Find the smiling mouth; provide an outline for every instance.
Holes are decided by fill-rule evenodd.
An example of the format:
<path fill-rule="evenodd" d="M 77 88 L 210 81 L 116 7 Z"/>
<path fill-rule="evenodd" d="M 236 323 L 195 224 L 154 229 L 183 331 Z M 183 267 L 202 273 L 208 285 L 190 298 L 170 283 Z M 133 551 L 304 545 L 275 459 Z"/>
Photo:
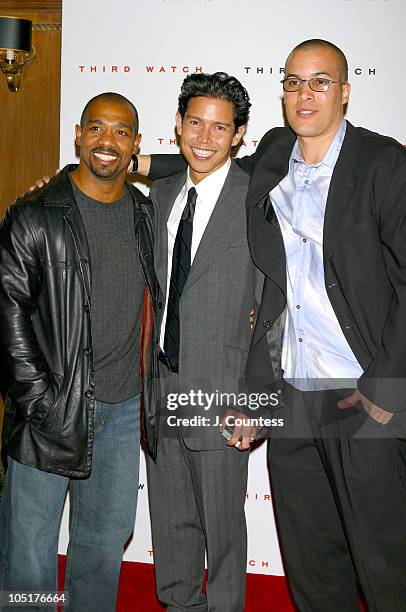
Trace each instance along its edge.
<path fill-rule="evenodd" d="M 116 160 L 118 156 L 114 155 L 100 152 L 93 152 L 94 157 L 95 157 L 101 161 L 107 162 L 111 162 Z"/>
<path fill-rule="evenodd" d="M 208 158 L 212 156 L 215 152 L 212 150 L 203 149 L 192 147 L 192 150 L 195 155 L 195 156 L 203 158 Z"/>
<path fill-rule="evenodd" d="M 313 115 L 318 111 L 314 110 L 306 110 L 302 109 L 304 110 L 297 110 L 297 115 L 299 115 L 301 117 L 309 117 Z"/>

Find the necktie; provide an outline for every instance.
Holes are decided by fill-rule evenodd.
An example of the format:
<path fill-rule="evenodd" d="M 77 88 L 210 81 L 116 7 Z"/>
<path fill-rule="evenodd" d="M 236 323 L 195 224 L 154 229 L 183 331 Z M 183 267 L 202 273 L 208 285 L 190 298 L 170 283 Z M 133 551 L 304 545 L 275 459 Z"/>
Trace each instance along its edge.
<path fill-rule="evenodd" d="M 170 363 L 172 369 L 177 372 L 179 357 L 180 332 L 179 317 L 179 303 L 181 295 L 187 279 L 191 264 L 191 249 L 193 229 L 193 220 L 197 196 L 196 188 L 191 187 L 188 192 L 187 201 L 178 228 L 173 251 L 172 266 L 167 311 L 167 315 L 164 339 L 164 352 Z"/>

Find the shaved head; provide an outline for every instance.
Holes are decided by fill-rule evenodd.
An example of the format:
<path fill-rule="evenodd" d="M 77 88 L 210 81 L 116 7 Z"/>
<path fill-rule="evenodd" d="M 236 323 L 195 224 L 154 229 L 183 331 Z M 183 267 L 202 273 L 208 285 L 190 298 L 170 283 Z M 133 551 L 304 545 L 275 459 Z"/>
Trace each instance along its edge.
<path fill-rule="evenodd" d="M 134 117 L 134 121 L 133 125 L 135 134 L 138 133 L 139 126 L 138 113 L 136 108 L 133 103 L 124 96 L 118 93 L 114 92 L 105 92 L 97 95 L 88 101 L 83 110 L 80 121 L 80 126 L 83 128 L 87 120 L 88 111 L 91 104 L 98 101 L 103 102 L 107 102 L 120 103 L 126 105 L 131 111 Z"/>
<path fill-rule="evenodd" d="M 328 41 L 321 39 L 309 39 L 297 45 L 291 52 L 287 58 L 285 65 L 285 69 L 289 60 L 294 53 L 298 51 L 305 51 L 320 48 L 330 49 L 336 56 L 340 72 L 342 83 L 348 83 L 348 63 L 346 57 L 340 48 L 334 44 Z"/>

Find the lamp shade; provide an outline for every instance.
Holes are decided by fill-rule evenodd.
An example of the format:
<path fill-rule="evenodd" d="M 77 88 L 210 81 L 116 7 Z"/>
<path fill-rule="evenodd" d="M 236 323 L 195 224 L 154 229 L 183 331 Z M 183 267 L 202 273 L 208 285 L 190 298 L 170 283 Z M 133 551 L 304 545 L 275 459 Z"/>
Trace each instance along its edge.
<path fill-rule="evenodd" d="M 30 52 L 32 48 L 32 22 L 29 20 L 12 17 L 0 16 L 0 49 L 9 49 L 26 52 Z"/>

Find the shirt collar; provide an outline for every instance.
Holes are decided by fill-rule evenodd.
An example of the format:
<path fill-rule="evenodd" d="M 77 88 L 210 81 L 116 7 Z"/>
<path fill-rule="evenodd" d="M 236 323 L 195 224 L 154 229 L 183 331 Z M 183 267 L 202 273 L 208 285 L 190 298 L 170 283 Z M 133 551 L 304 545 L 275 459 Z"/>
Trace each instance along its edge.
<path fill-rule="evenodd" d="M 323 164 L 333 170 L 337 161 L 342 145 L 345 136 L 347 123 L 345 119 L 343 120 L 322 160 L 316 164 L 306 164 L 309 166 L 317 167 Z M 298 140 L 296 140 L 289 161 L 290 166 L 295 163 L 306 163 L 303 159 Z"/>
<path fill-rule="evenodd" d="M 217 193 L 216 200 L 224 184 L 231 165 L 231 160 L 229 157 L 226 162 L 219 168 L 197 184 L 195 185 L 190 178 L 190 168 L 188 171 L 186 184 L 187 192 L 191 187 L 195 187 L 197 194 L 199 198 L 205 200 L 206 198 L 210 198 L 213 193 Z"/>

